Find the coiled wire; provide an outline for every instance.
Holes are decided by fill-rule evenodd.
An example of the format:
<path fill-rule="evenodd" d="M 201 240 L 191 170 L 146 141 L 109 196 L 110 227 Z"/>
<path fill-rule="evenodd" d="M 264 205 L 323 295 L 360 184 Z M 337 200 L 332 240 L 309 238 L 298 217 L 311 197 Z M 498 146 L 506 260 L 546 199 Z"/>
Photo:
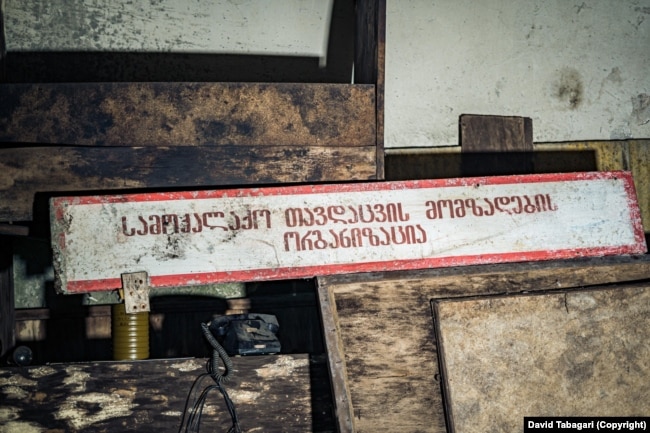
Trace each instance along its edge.
<path fill-rule="evenodd" d="M 196 379 L 189 392 L 179 430 L 179 433 L 199 433 L 200 426 L 203 409 L 209 393 L 215 389 L 219 390 L 223 397 L 232 421 L 232 425 L 227 431 L 227 433 L 242 433 L 234 404 L 222 384 L 232 376 L 233 364 L 224 348 L 218 342 L 209 329 L 209 324 L 203 323 L 201 325 L 204 338 L 206 339 L 212 348 L 212 355 L 206 364 L 207 373 L 202 374 Z M 197 399 L 195 394 L 207 377 L 211 377 L 215 384 L 204 386 Z M 223 364 L 224 368 L 224 372 L 220 374 L 220 360 Z M 191 405 L 191 409 L 188 415 L 188 409 Z"/>

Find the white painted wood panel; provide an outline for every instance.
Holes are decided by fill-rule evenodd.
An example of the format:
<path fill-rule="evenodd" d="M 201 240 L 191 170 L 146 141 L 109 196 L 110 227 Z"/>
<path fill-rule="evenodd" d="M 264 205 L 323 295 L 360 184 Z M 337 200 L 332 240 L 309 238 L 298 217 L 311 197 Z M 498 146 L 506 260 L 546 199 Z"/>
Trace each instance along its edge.
<path fill-rule="evenodd" d="M 121 273 L 147 271 L 151 287 L 309 277 L 328 274 L 448 266 L 646 252 L 646 247 L 631 176 L 624 172 L 608 172 L 389 182 L 130 195 L 54 198 L 51 204 L 52 240 L 58 289 L 69 293 L 119 288 Z"/>
<path fill-rule="evenodd" d="M 253 54 L 326 57 L 332 0 L 119 0 L 115 1 L 97 0 L 57 0 L 39 1 L 5 0 L 6 42 L 8 51 L 99 51 L 174 52 Z"/>

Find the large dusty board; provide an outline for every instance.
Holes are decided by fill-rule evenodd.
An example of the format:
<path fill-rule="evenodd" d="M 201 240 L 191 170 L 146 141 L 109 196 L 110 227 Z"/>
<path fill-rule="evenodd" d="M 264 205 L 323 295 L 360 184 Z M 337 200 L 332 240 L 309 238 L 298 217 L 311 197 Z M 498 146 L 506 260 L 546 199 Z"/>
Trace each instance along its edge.
<path fill-rule="evenodd" d="M 120 288 L 120 274 L 146 270 L 152 287 L 304 277 L 342 273 L 553 259 L 568 257 L 644 253 L 646 246 L 631 175 L 624 172 L 582 173 L 333 185 L 278 187 L 274 188 L 54 198 L 51 203 L 52 242 L 58 289 L 66 294 Z"/>
<path fill-rule="evenodd" d="M 440 361 L 447 406 L 448 429 L 452 432 L 499 431 L 513 432 L 522 431 L 524 416 L 639 416 L 650 414 L 650 389 L 648 385 L 650 350 L 648 343 L 650 324 L 650 286 L 646 284 L 598 290 L 462 300 L 434 301 Z"/>
<path fill-rule="evenodd" d="M 499 264 L 418 270 L 338 275 L 318 277 L 321 312 L 334 393 L 339 432 L 415 432 L 448 433 L 445 421 L 438 358 L 438 346 L 432 317 L 431 300 L 537 292 L 573 288 L 584 291 L 585 287 L 650 279 L 650 256 L 615 256 L 566 260 Z"/>

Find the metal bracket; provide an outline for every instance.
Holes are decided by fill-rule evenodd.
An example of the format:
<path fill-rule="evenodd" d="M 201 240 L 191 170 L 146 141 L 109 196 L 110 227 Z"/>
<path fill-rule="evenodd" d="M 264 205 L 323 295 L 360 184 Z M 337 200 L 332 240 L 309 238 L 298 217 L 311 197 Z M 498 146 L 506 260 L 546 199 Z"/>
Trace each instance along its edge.
<path fill-rule="evenodd" d="M 148 276 L 147 272 L 135 272 L 133 273 L 126 273 L 121 275 L 126 313 L 130 314 L 150 311 L 149 293 Z"/>

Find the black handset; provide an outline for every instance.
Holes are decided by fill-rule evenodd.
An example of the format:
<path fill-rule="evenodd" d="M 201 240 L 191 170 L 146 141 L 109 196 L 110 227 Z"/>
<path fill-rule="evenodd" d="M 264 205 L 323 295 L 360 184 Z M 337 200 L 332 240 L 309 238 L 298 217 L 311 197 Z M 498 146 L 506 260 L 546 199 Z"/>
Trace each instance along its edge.
<path fill-rule="evenodd" d="M 229 355 L 255 355 L 279 353 L 281 350 L 281 345 L 276 335 L 279 330 L 279 324 L 276 317 L 272 315 L 266 314 L 249 313 L 245 314 L 224 315 L 214 316 L 209 325 L 210 332 L 218 339 L 221 340 L 224 348 Z"/>

